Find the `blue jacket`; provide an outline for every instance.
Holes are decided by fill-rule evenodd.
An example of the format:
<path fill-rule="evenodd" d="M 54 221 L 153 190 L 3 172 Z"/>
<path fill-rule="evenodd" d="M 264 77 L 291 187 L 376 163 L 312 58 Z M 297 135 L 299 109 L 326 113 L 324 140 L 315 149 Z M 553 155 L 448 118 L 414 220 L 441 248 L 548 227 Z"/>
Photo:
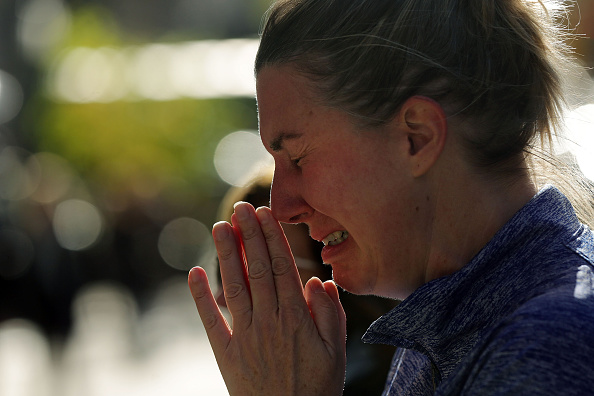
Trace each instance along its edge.
<path fill-rule="evenodd" d="M 363 337 L 364 342 L 397 345 L 384 395 L 594 395 L 594 235 L 591 230 L 579 222 L 568 200 L 555 187 L 546 187 L 518 212 L 466 266 L 452 275 L 434 280 L 422 286 L 394 309 L 374 322 Z"/>

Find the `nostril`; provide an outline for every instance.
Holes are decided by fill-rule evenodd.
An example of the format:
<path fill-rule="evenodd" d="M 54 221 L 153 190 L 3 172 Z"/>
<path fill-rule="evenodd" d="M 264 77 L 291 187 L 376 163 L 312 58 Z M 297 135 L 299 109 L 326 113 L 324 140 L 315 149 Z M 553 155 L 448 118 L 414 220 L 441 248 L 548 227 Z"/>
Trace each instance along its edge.
<path fill-rule="evenodd" d="M 298 215 L 297 215 L 290 218 L 289 221 L 291 223 L 298 223 L 300 218 L 302 217 L 302 214 Z"/>
<path fill-rule="evenodd" d="M 304 221 L 304 219 L 310 214 L 307 212 L 303 212 L 299 214 L 291 217 L 289 219 L 289 223 L 299 223 Z"/>

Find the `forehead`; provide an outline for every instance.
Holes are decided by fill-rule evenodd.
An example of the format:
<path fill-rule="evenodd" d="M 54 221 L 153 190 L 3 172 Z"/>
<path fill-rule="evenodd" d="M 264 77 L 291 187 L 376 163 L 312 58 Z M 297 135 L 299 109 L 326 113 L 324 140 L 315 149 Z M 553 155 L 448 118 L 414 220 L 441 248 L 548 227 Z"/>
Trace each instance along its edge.
<path fill-rule="evenodd" d="M 306 79 L 293 71 L 290 67 L 281 66 L 279 67 L 267 67 L 261 70 L 257 78 L 257 97 L 260 134 L 265 145 L 273 151 L 277 151 L 282 148 L 282 143 L 288 140 L 293 140 L 302 136 L 303 130 L 312 119 L 314 115 L 320 113 L 322 107 L 316 104 Z"/>
<path fill-rule="evenodd" d="M 268 104 L 268 99 L 283 99 L 284 102 L 294 100 L 304 96 L 312 96 L 308 86 L 307 79 L 296 71 L 294 68 L 288 65 L 281 65 L 279 66 L 267 66 L 260 70 L 256 79 L 256 88 L 258 103 L 265 102 Z"/>

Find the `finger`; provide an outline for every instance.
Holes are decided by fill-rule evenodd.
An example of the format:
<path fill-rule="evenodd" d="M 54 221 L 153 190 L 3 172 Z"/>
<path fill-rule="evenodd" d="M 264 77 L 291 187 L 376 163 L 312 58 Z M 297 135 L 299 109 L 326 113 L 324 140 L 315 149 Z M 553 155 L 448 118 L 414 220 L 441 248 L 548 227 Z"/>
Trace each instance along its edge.
<path fill-rule="evenodd" d="M 245 277 L 245 270 L 244 263 L 240 248 L 233 229 L 229 223 L 225 222 L 218 222 L 213 227 L 213 236 L 219 260 L 223 290 L 228 309 L 233 319 L 233 326 L 235 330 L 238 324 L 245 327 L 251 323 L 252 305 L 247 283 Z"/>
<path fill-rule="evenodd" d="M 335 305 L 337 312 L 339 320 L 339 324 L 340 338 L 346 340 L 346 314 L 340 300 L 338 289 L 334 281 L 330 280 L 323 283 L 325 291 L 329 296 Z"/>
<path fill-rule="evenodd" d="M 273 277 L 269 252 L 262 230 L 255 211 L 252 205 L 244 202 L 240 202 L 235 205 L 235 213 L 232 219 L 234 226 L 239 229 L 247 264 L 248 272 L 248 276 L 254 312 L 276 312 L 278 308 L 275 283 Z"/>
<path fill-rule="evenodd" d="M 274 218 L 269 208 L 265 207 L 261 207 L 256 211 L 267 244 L 268 252 L 271 262 L 272 273 L 273 273 L 279 307 L 284 304 L 288 304 L 294 307 L 296 301 L 303 301 L 305 310 L 305 302 L 303 298 L 303 287 L 289 246 L 281 226 L 278 221 Z"/>
<path fill-rule="evenodd" d="M 207 276 L 203 268 L 195 267 L 189 273 L 188 280 L 188 284 L 202 322 L 204 326 L 212 348 L 216 356 L 223 353 L 230 341 L 231 337 L 231 331 L 214 298 L 209 286 Z"/>
<path fill-rule="evenodd" d="M 242 265 L 240 266 L 242 271 L 243 279 L 247 289 L 247 291 L 251 296 L 250 290 L 250 286 L 248 278 L 247 267 L 243 245 L 243 242 L 241 238 L 240 233 L 238 229 L 232 226 L 233 234 L 237 251 L 238 257 Z M 235 215 L 233 213 L 232 218 L 233 219 Z"/>
<path fill-rule="evenodd" d="M 326 345 L 329 352 L 336 356 L 340 354 L 341 349 L 341 345 L 344 341 L 343 334 L 341 327 L 342 325 L 340 316 L 338 312 L 336 304 L 332 297 L 327 292 L 325 286 L 319 278 L 314 277 L 309 280 L 305 287 L 305 296 L 317 329 L 320 336 Z"/>

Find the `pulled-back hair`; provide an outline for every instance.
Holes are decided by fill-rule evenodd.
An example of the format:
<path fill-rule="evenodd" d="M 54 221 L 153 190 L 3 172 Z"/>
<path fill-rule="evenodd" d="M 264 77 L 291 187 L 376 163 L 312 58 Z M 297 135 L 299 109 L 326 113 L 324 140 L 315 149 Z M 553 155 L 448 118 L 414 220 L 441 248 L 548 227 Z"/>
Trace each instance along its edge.
<path fill-rule="evenodd" d="M 561 76 L 568 57 L 564 39 L 564 30 L 559 21 L 566 11 L 561 1 L 541 0 L 280 0 L 272 6 L 261 35 L 261 42 L 255 65 L 256 76 L 266 65 L 290 64 L 310 80 L 322 103 L 349 113 L 364 126 L 380 126 L 389 122 L 408 98 L 415 95 L 427 96 L 439 102 L 450 118 L 455 117 L 471 127 L 458 129 L 468 160 L 484 173 L 493 175 L 514 173 L 528 151 L 538 152 L 538 156 L 552 158 L 540 149 L 550 142 L 559 122 L 563 103 Z"/>

